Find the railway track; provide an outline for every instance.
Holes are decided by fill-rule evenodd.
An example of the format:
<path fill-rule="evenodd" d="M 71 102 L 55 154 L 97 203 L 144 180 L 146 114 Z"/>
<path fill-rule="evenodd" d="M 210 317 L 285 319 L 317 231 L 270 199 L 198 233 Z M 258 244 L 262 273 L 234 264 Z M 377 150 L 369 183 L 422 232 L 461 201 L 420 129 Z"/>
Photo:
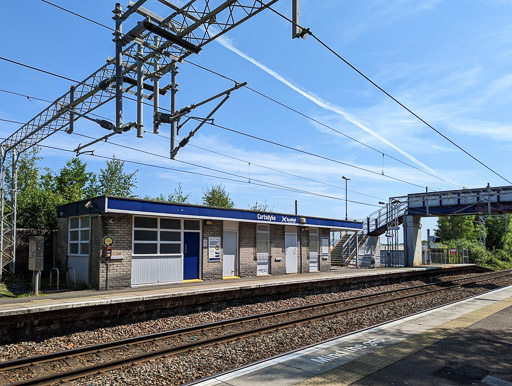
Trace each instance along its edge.
<path fill-rule="evenodd" d="M 87 376 L 120 368 L 129 364 L 144 362 L 150 359 L 170 356 L 207 346 L 268 332 L 315 320 L 335 317 L 347 312 L 357 312 L 368 308 L 450 290 L 465 286 L 483 283 L 512 275 L 510 270 L 469 276 L 453 280 L 433 283 L 330 301 L 261 314 L 248 316 L 142 336 L 38 356 L 13 360 L 0 363 L 0 384 L 10 383 L 17 385 L 54 383 L 64 381 L 69 381 Z"/>

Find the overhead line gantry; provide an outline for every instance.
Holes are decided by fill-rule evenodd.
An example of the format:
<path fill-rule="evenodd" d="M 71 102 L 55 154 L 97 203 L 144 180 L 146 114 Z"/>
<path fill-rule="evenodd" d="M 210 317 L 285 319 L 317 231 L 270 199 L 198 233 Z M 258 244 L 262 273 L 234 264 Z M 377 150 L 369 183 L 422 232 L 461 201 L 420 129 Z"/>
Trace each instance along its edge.
<path fill-rule="evenodd" d="M 143 104 L 150 100 L 153 105 L 153 131 L 157 134 L 162 123 L 169 123 L 171 132 L 170 155 L 173 159 L 177 152 L 199 128 L 229 97 L 231 92 L 246 84 L 239 84 L 204 101 L 185 107 L 179 111 L 185 111 L 214 100 L 223 97 L 202 122 L 176 147 L 174 142 L 178 129 L 183 126 L 178 123 L 181 116 L 176 108 L 177 76 L 177 65 L 190 55 L 199 53 L 204 46 L 249 19 L 279 0 L 230 0 L 221 2 L 212 0 L 190 0 L 180 7 L 167 0 L 158 0 L 169 12 L 165 18 L 142 6 L 150 0 L 139 0 L 135 2 L 130 0 L 128 8 L 124 13 L 120 3 L 116 4 L 114 11 L 115 28 L 114 37 L 116 53 L 114 58 L 108 58 L 107 63 L 80 82 L 71 86 L 69 90 L 7 138 L 0 145 L 0 189 L 1 199 L 0 278 L 6 266 L 14 273 L 16 250 L 17 182 L 18 160 L 21 154 L 55 133 L 62 130 L 72 134 L 75 121 L 110 101 L 116 100 L 115 123 L 102 120 L 95 120 L 100 126 L 117 134 L 136 128 L 138 138 L 143 136 Z M 123 94 L 135 95 L 137 102 L 137 122 L 123 123 Z M 160 113 L 160 96 L 171 92 L 170 115 Z M 123 33 L 123 23 L 135 13 L 143 18 L 129 32 Z M 162 87 L 162 77 L 171 72 L 170 81 Z M 97 141 L 79 147 L 77 153 L 87 146 Z M 106 140 L 110 134 L 101 139 Z"/>

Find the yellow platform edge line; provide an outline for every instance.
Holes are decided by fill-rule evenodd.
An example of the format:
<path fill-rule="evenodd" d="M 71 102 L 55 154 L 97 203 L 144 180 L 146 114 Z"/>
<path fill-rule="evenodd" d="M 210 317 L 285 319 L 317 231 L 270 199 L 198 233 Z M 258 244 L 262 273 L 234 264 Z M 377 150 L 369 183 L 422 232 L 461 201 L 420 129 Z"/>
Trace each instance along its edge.
<path fill-rule="evenodd" d="M 324 373 L 307 379 L 296 384 L 304 386 L 321 384 L 324 385 L 349 385 L 362 379 L 367 376 L 440 341 L 490 316 L 511 306 L 512 297 L 510 297 L 474 311 L 441 325 L 372 353 L 368 354 L 330 370 Z"/>
<path fill-rule="evenodd" d="M 240 279 L 240 277 L 236 276 L 226 276 L 222 278 L 224 279 L 223 280 L 238 279 Z"/>
<path fill-rule="evenodd" d="M 203 282 L 203 280 L 199 279 L 190 279 L 188 280 L 183 280 L 183 283 L 188 283 Z"/>

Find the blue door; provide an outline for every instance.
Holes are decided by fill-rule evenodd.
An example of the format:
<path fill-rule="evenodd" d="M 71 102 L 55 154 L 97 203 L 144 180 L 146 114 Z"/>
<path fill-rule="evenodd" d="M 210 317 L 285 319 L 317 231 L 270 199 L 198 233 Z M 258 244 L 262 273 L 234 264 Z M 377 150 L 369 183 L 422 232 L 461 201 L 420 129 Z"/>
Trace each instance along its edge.
<path fill-rule="evenodd" d="M 199 279 L 199 232 L 184 232 L 184 280 Z"/>

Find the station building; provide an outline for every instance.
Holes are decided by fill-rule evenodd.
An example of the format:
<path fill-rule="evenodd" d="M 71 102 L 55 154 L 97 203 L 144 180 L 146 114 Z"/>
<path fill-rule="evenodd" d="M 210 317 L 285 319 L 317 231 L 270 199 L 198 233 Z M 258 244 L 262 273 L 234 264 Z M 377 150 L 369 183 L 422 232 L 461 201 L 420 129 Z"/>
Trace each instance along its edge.
<path fill-rule="evenodd" d="M 360 222 L 245 210 L 220 208 L 183 204 L 174 204 L 148 200 L 110 197 L 103 196 L 59 206 L 58 267 L 67 272 L 69 278 L 99 289 L 112 289 L 188 281 L 210 280 L 269 275 L 296 274 L 319 271 L 329 271 L 331 267 L 329 238 L 331 231 L 343 231 L 358 232 L 363 228 Z"/>

